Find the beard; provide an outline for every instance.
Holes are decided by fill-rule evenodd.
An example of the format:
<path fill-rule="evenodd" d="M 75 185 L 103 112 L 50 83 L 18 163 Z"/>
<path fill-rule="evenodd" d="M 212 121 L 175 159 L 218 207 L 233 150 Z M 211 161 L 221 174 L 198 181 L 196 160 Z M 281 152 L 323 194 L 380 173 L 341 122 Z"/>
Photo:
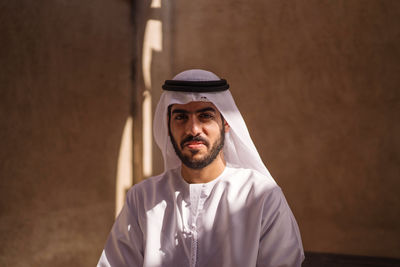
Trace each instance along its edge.
<path fill-rule="evenodd" d="M 169 134 L 171 142 L 177 155 L 181 161 L 184 165 L 191 169 L 201 169 L 207 166 L 213 162 L 216 158 L 220 152 L 224 145 L 225 138 L 225 134 L 224 127 L 221 128 L 220 135 L 219 137 L 212 146 L 208 153 L 199 159 L 194 159 L 191 157 L 182 153 L 182 148 L 183 150 L 184 143 L 191 141 L 202 141 L 207 148 L 210 146 L 208 141 L 203 138 L 199 136 L 194 136 L 190 135 L 184 138 L 184 140 L 178 145 L 172 134 L 169 125 Z M 198 153 L 198 150 L 192 150 L 191 155 L 193 156 Z"/>

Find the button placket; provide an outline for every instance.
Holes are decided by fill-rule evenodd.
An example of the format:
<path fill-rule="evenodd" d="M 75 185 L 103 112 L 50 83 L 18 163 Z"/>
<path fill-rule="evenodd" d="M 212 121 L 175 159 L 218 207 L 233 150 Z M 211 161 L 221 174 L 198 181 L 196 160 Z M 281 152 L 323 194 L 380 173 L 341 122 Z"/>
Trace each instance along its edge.
<path fill-rule="evenodd" d="M 192 239 L 191 246 L 191 254 L 190 265 L 191 267 L 195 267 L 197 261 L 198 237 L 197 224 L 197 220 L 199 213 L 200 208 L 201 210 L 201 201 L 200 197 L 202 192 L 202 188 L 200 185 L 192 184 L 190 187 L 190 220 L 189 225 Z"/>

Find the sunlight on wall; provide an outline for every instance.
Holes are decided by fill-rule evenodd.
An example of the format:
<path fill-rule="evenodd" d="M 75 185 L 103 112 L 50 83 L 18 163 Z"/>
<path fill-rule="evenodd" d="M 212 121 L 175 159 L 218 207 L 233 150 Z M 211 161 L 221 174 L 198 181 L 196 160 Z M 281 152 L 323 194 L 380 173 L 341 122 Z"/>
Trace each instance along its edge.
<path fill-rule="evenodd" d="M 151 8 L 161 8 L 161 0 L 153 0 L 151 4 Z"/>
<path fill-rule="evenodd" d="M 153 166 L 152 163 L 152 98 L 150 90 L 146 90 L 143 94 L 142 114 L 143 118 L 142 140 L 143 144 L 143 154 L 142 158 L 143 162 L 142 161 L 143 166 L 142 168 L 144 177 L 148 177 L 152 175 Z"/>
<path fill-rule="evenodd" d="M 162 25 L 161 21 L 155 20 L 148 20 L 146 26 L 143 45 L 142 66 L 143 77 L 145 86 L 145 90 L 143 94 L 142 114 L 143 124 L 143 176 L 147 177 L 151 176 L 153 171 L 152 160 L 152 101 L 151 86 L 152 88 L 151 79 L 151 69 L 152 55 L 154 51 L 158 52 L 162 51 Z M 162 4 L 157 1 L 153 0 L 154 5 Z"/>
<path fill-rule="evenodd" d="M 128 189 L 132 186 L 132 126 L 133 122 L 132 121 L 132 117 L 129 117 L 126 122 L 123 133 L 120 148 L 118 162 L 117 174 L 116 183 L 116 199 L 115 216 L 118 215 L 124 203 L 125 199 L 125 194 Z"/>
<path fill-rule="evenodd" d="M 151 90 L 151 69 L 152 55 L 153 51 L 162 52 L 162 23 L 158 20 L 153 20 L 151 19 L 147 21 L 145 32 L 143 44 L 142 61 L 142 68 L 144 81 L 146 90 Z"/>
<path fill-rule="evenodd" d="M 142 154 L 142 172 L 143 178 L 147 178 L 153 174 L 152 156 L 152 99 L 151 68 L 153 52 L 162 52 L 162 23 L 158 20 L 149 19 L 146 24 L 143 43 L 142 56 L 142 67 L 143 79 L 145 87 L 143 91 L 142 108 L 142 145 L 143 149 Z M 119 156 L 116 183 L 116 200 L 115 215 L 117 216 L 122 208 L 125 200 L 126 191 L 132 186 L 133 180 L 133 162 L 132 160 L 133 152 L 132 131 L 133 121 L 132 117 L 129 117 L 126 122 L 122 138 Z M 153 0 L 151 6 L 152 9 L 161 8 L 161 0 Z M 142 88 L 138 88 L 135 90 L 139 90 Z"/>

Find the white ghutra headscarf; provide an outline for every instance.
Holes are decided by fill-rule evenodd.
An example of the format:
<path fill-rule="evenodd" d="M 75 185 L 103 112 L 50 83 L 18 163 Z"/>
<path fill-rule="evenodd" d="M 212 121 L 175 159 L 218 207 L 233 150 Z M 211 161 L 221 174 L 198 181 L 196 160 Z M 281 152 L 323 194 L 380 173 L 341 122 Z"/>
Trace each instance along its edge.
<path fill-rule="evenodd" d="M 178 88 L 167 89 L 162 94 L 156 109 L 153 127 L 154 137 L 157 144 L 162 152 L 164 161 L 164 171 L 176 168 L 180 166 L 181 162 L 176 154 L 169 137 L 168 132 L 168 107 L 172 104 L 185 104 L 194 101 L 201 101 L 212 102 L 217 108 L 229 125 L 230 129 L 225 135 L 225 144 L 223 150 L 224 158 L 229 166 L 256 170 L 266 176 L 272 183 L 276 184 L 260 157 L 258 152 L 250 136 L 245 123 L 237 107 L 225 81 L 221 79 L 213 73 L 205 70 L 194 69 L 182 72 L 175 76 L 172 81 L 166 81 L 164 89 L 167 82 L 178 83 Z M 224 81 L 226 88 L 218 91 L 210 91 L 214 89 L 198 90 L 185 90 L 185 84 L 193 85 L 197 83 L 208 82 L 212 82 Z"/>

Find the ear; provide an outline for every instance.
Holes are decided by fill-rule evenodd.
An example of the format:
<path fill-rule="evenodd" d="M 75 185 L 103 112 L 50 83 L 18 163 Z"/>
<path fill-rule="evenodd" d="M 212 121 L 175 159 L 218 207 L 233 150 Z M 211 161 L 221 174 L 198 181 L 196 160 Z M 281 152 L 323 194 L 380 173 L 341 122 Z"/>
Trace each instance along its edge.
<path fill-rule="evenodd" d="M 224 127 L 225 133 L 229 132 L 230 128 L 230 127 L 226 120 L 224 120 Z"/>

